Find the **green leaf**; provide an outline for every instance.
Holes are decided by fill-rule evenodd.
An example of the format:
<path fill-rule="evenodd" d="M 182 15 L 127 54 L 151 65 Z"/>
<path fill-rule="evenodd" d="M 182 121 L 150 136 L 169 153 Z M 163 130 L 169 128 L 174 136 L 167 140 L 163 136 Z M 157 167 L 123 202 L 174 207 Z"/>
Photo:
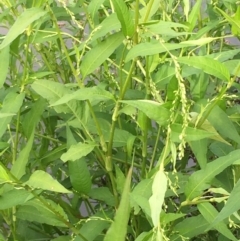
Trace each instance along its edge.
<path fill-rule="evenodd" d="M 239 144 L 240 144 L 240 136 L 235 126 L 231 120 L 230 120 L 225 111 L 222 110 L 219 106 L 215 106 L 211 111 L 208 117 L 209 122 L 211 123 L 222 136 L 230 139 L 234 141 Z"/>
<path fill-rule="evenodd" d="M 29 137 L 30 139 L 31 134 L 35 129 L 35 127 L 40 120 L 40 118 L 43 112 L 45 107 L 46 107 L 46 102 L 43 98 L 39 98 L 32 106 L 30 111 L 24 116 L 23 123 L 23 129 L 24 133 L 28 139 Z"/>
<path fill-rule="evenodd" d="M 54 192 L 65 193 L 72 193 L 63 186 L 49 174 L 41 170 L 37 170 L 31 175 L 28 181 L 24 183 L 24 184 L 28 185 L 33 188 L 38 188 Z"/>
<path fill-rule="evenodd" d="M 76 144 L 71 146 L 66 153 L 65 153 L 61 156 L 61 160 L 65 162 L 68 161 L 74 161 L 83 157 L 87 155 L 92 152 L 96 145 L 97 144 L 88 144 L 82 143 L 78 143 Z"/>
<path fill-rule="evenodd" d="M 34 137 L 34 130 L 33 130 L 29 139 L 26 145 L 21 151 L 17 159 L 14 163 L 11 169 L 11 173 L 18 179 L 21 179 L 24 174 L 26 173 L 25 169 L 28 162 L 30 151 L 31 153 Z"/>
<path fill-rule="evenodd" d="M 83 158 L 79 158 L 81 159 L 76 160 L 73 162 L 68 162 L 69 172 L 70 178 L 73 188 L 81 194 L 85 194 L 88 195 L 88 194 L 91 189 L 91 185 L 92 185 L 90 173 L 85 159 Z"/>
<path fill-rule="evenodd" d="M 98 10 L 102 4 L 103 4 L 105 0 L 91 0 L 88 5 L 88 8 L 87 9 L 92 19 L 96 19 L 95 18 L 98 12 Z"/>
<path fill-rule="evenodd" d="M 202 72 L 198 75 L 193 75 L 189 81 L 190 82 L 191 90 L 191 95 L 194 101 L 195 99 L 196 101 L 205 97 L 206 92 L 209 86 L 209 75 L 208 75 L 203 72 Z"/>
<path fill-rule="evenodd" d="M 200 234 L 205 233 L 205 230 L 209 227 L 209 223 L 206 221 L 202 215 L 199 215 L 195 217 L 190 217 L 185 219 L 177 224 L 173 229 L 173 233 L 179 233 L 177 234 L 176 234 L 171 237 L 171 241 L 182 241 L 182 237 L 191 238 L 196 237 Z M 195 227 L 193 228 L 190 227 Z"/>
<path fill-rule="evenodd" d="M 115 201 L 114 197 L 107 187 L 97 187 L 99 188 L 95 188 L 91 189 L 89 193 L 88 192 L 88 196 L 92 198 L 93 199 L 97 200 L 102 201 L 106 204 L 110 206 L 115 206 Z"/>
<path fill-rule="evenodd" d="M 212 224 L 213 221 L 218 214 L 218 211 L 209 203 L 201 203 L 197 206 L 200 212 L 203 216 L 208 222 L 210 224 Z M 236 241 L 239 239 L 236 239 L 229 229 L 228 229 L 226 224 L 224 222 L 220 222 L 218 225 L 214 225 L 214 229 L 215 229 L 220 233 L 222 234 L 230 240 L 232 240 Z"/>
<path fill-rule="evenodd" d="M 118 166 L 119 165 L 115 165 L 116 179 L 117 191 L 120 193 L 122 193 L 124 188 L 124 184 L 126 180 L 125 176 L 121 170 Z"/>
<path fill-rule="evenodd" d="M 186 141 L 195 141 L 200 140 L 206 138 L 213 138 L 216 134 L 216 132 L 211 132 L 196 128 L 187 126 L 189 127 L 186 127 L 186 133 L 185 131 L 186 136 L 185 137 Z M 182 132 L 182 125 L 180 124 L 172 124 L 171 127 L 171 140 L 175 142 L 181 142 L 179 135 L 180 136 Z"/>
<path fill-rule="evenodd" d="M 68 165 L 70 180 L 73 187 L 73 188 L 81 194 L 83 194 L 87 195 L 91 189 L 92 184 L 91 179 L 90 173 L 85 159 L 83 158 L 79 158 L 81 159 L 76 159 L 78 160 L 68 162 Z M 66 129 L 67 131 L 67 146 L 70 147 L 75 144 L 77 143 L 68 125 Z"/>
<path fill-rule="evenodd" d="M 126 57 L 125 62 L 127 62 L 136 57 L 141 56 L 147 56 L 162 53 L 172 50 L 183 48 L 188 46 L 187 44 L 183 44 L 179 43 L 180 44 L 163 43 L 157 42 L 154 40 L 155 41 L 137 44 L 137 45 L 130 49 Z"/>
<path fill-rule="evenodd" d="M 130 199 L 129 201 L 130 189 L 131 181 L 132 169 L 130 169 L 125 182 L 124 189 L 122 194 L 120 203 L 115 215 L 114 220 L 107 232 L 104 238 L 104 241 L 111 241 L 115 240 L 120 241 L 125 241 L 127 232 L 128 224 L 130 213 Z"/>
<path fill-rule="evenodd" d="M 183 213 L 166 213 L 162 211 L 161 214 L 160 219 L 162 224 L 163 223 L 165 225 L 176 220 L 185 216 L 187 215 Z"/>
<path fill-rule="evenodd" d="M 130 195 L 131 206 L 134 208 L 134 214 L 138 214 L 138 212 L 140 211 L 140 207 L 150 218 L 151 216 L 151 211 L 149 201 L 150 196 L 151 198 L 152 193 L 152 189 L 153 179 L 144 179 L 136 185 L 136 186 Z"/>
<path fill-rule="evenodd" d="M 48 100 L 50 104 L 54 103 L 55 102 L 65 95 L 71 93 L 63 84 L 48 80 L 43 79 L 39 79 L 35 81 L 34 82 L 31 86 L 34 91 L 44 98 Z M 69 108 L 64 106 L 57 106 L 53 108 L 55 109 L 57 113 L 66 112 L 64 113 L 69 112 Z"/>
<path fill-rule="evenodd" d="M 212 222 L 212 226 L 213 224 L 214 226 L 226 218 L 231 216 L 232 214 L 240 209 L 239 195 L 240 191 L 240 178 L 238 181 L 231 192 L 227 202 L 226 203 L 220 212 L 215 218 Z"/>
<path fill-rule="evenodd" d="M 61 206 L 58 205 L 51 200 L 43 199 L 45 203 L 43 203 L 39 200 L 34 199 L 27 202 L 22 206 L 21 206 L 17 209 L 16 216 L 17 218 L 28 221 L 33 222 L 45 223 L 49 225 L 63 227 L 67 227 L 66 223 L 68 222 L 68 218 Z"/>
<path fill-rule="evenodd" d="M 22 104 L 24 97 L 24 93 L 18 94 L 13 92 L 9 92 L 11 93 L 8 93 L 3 102 L 1 112 L 0 110 L 0 114 L 10 113 L 15 114 L 18 112 Z M 8 117 L 1 118 L 0 127 L 0 139 L 8 127 L 6 126 L 11 122 L 12 118 L 12 116 L 6 116 Z"/>
<path fill-rule="evenodd" d="M 152 2 L 153 1 L 149 1 L 145 7 L 140 10 L 140 13 L 141 17 L 140 22 L 146 22 L 150 20 L 153 15 L 157 12 L 160 6 L 161 0 L 155 0 Z M 150 12 L 148 14 L 148 18 L 146 18 L 146 13 L 147 13 L 150 8 Z"/>
<path fill-rule="evenodd" d="M 45 15 L 47 12 L 40 8 L 29 8 L 31 9 L 26 9 L 17 19 L 14 23 L 13 25 L 10 29 L 3 41 L 0 45 L 0 50 L 4 48 L 10 44 L 14 40 L 22 33 L 25 31 L 25 30 L 31 23 Z"/>
<path fill-rule="evenodd" d="M 215 160 L 207 164 L 205 168 L 201 170 L 194 172 L 190 177 L 185 187 L 185 193 L 187 200 L 191 200 L 196 197 L 202 194 L 202 190 L 206 189 L 209 185 L 209 183 L 213 178 L 224 170 L 224 169 L 240 159 L 240 150 L 236 150 L 223 157 L 218 158 Z"/>
<path fill-rule="evenodd" d="M 101 235 L 103 231 L 104 230 L 105 230 L 109 227 L 111 223 L 106 218 L 106 214 L 98 213 L 93 216 L 92 216 L 88 219 L 87 219 L 85 224 L 83 224 L 79 231 L 80 233 L 84 234 L 84 236 L 88 241 L 92 241 L 96 240 L 97 236 Z M 81 237 L 77 236 L 74 240 L 75 241 L 84 241 Z"/>
<path fill-rule="evenodd" d="M 1 184 L 9 182 L 13 182 L 12 181 L 5 169 L 0 165 L 0 184 Z"/>
<path fill-rule="evenodd" d="M 114 7 L 114 9 L 121 24 L 123 33 L 125 37 L 132 37 L 134 33 L 134 23 L 132 18 L 131 13 L 124 1 L 125 0 L 112 0 L 112 3 Z"/>
<path fill-rule="evenodd" d="M 0 88 L 2 88 L 5 81 L 8 73 L 9 63 L 10 56 L 9 47 L 7 47 L 3 48 L 0 52 L 0 64 L 1 68 L 0 75 Z"/>
<path fill-rule="evenodd" d="M 233 34 L 239 35 L 240 31 L 240 21 L 235 19 L 231 17 L 226 13 L 222 10 L 218 8 L 216 8 L 226 19 L 232 26 Z"/>
<path fill-rule="evenodd" d="M 218 61 L 214 59 L 211 59 L 207 57 L 203 56 L 192 56 L 190 57 L 181 57 L 177 59 L 178 61 L 179 62 L 193 67 L 199 69 L 203 70 L 206 73 L 214 76 L 220 79 L 228 82 L 230 79 L 230 74 L 228 70 L 223 64 Z"/>
<path fill-rule="evenodd" d="M 0 201 L 1 205 L 0 206 L 0 210 L 2 210 L 14 207 L 15 206 L 24 204 L 26 202 L 34 197 L 33 194 L 32 194 L 27 191 L 23 189 L 13 189 L 0 195 Z"/>
<path fill-rule="evenodd" d="M 188 21 L 190 24 L 189 32 L 190 30 L 190 32 L 193 31 L 194 27 L 195 28 L 198 18 L 199 14 L 201 10 L 202 2 L 202 0 L 199 0 L 195 2 L 194 6 L 193 6 L 190 14 L 189 15 Z"/>
<path fill-rule="evenodd" d="M 149 200 L 151 211 L 151 216 L 154 227 L 158 227 L 160 219 L 160 215 L 162 210 L 162 206 L 164 201 L 165 193 L 167 189 L 167 179 L 165 174 L 164 171 L 160 170 L 156 173 L 156 174 L 153 181 L 152 188 L 152 195 Z M 161 188 L 159 188 L 159 185 L 161 185 Z"/>
<path fill-rule="evenodd" d="M 115 50 L 122 42 L 124 40 L 124 36 L 120 33 L 115 33 L 117 34 L 113 34 L 110 36 L 104 41 L 100 43 L 93 48 L 89 51 L 87 53 L 84 57 L 80 68 L 81 73 L 83 77 L 82 76 L 83 80 L 87 75 L 91 73 L 103 63 Z"/>
<path fill-rule="evenodd" d="M 205 168 L 207 164 L 207 160 L 208 144 L 208 140 L 206 139 L 200 139 L 202 140 L 198 140 L 189 142 L 190 147 L 194 154 L 201 168 L 201 169 Z"/>
<path fill-rule="evenodd" d="M 65 95 L 50 106 L 54 106 L 64 104 L 74 99 L 75 100 L 88 100 L 93 101 L 91 100 L 98 101 L 104 101 L 111 99 L 111 100 L 115 100 L 114 96 L 110 92 L 103 89 L 97 86 L 93 86 L 95 87 L 85 88 L 83 88 L 78 90 L 71 94 L 67 94 Z"/>
<path fill-rule="evenodd" d="M 234 76 L 237 75 L 235 76 L 240 77 L 240 63 L 238 59 L 235 59 L 231 60 L 223 62 L 224 66 L 229 70 L 230 74 Z"/>
<path fill-rule="evenodd" d="M 127 101 L 121 101 L 121 102 L 129 105 L 135 107 L 146 114 L 150 119 L 154 120 L 160 125 L 166 125 L 168 122 L 170 115 L 170 114 L 169 110 L 165 108 L 159 103 L 154 101 L 148 100 L 137 100 L 133 101 L 129 100 L 130 101 L 125 100 Z"/>
<path fill-rule="evenodd" d="M 226 144 L 224 143 L 217 142 L 213 142 L 209 147 L 209 149 L 212 153 L 218 157 L 224 156 L 228 154 L 232 151 L 234 151 L 234 147 Z"/>

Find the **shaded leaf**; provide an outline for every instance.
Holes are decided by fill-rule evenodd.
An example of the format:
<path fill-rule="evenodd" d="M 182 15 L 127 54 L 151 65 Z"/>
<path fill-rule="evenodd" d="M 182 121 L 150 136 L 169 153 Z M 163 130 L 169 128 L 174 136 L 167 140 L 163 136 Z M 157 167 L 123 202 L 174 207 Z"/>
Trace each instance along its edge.
<path fill-rule="evenodd" d="M 92 198 L 93 199 L 97 200 L 102 201 L 106 204 L 111 206 L 115 206 L 115 201 L 114 197 L 107 187 L 97 187 L 99 188 L 95 188 L 91 189 L 89 193 L 88 192 L 88 196 Z"/>
<path fill-rule="evenodd" d="M 67 227 L 66 223 L 68 222 L 68 218 L 63 209 L 58 205 L 51 200 L 48 200 L 44 199 L 45 203 L 46 204 L 44 204 L 38 200 L 34 199 L 27 202 L 22 206 L 21 206 L 17 209 L 16 216 L 17 218 L 33 222 L 45 223 L 53 226 L 66 227 Z"/>
<path fill-rule="evenodd" d="M 91 189 L 91 185 L 92 185 L 90 173 L 85 159 L 83 158 L 81 158 L 74 161 L 70 161 L 69 160 L 68 165 L 70 180 L 72 184 L 73 188 L 81 194 L 83 194 L 87 195 Z M 67 125 L 66 131 L 67 129 L 67 146 L 70 147 L 75 144 L 77 143 L 69 127 Z"/>
<path fill-rule="evenodd" d="M 182 237 L 191 238 L 195 237 L 200 234 L 205 233 L 207 228 L 209 227 L 209 224 L 202 215 L 199 215 L 195 217 L 190 217 L 185 219 L 177 224 L 173 229 L 174 233 L 179 233 L 177 234 L 176 234 L 171 237 L 171 241 L 182 241 Z M 195 227 L 193 228 L 188 228 L 190 227 Z"/>
<path fill-rule="evenodd" d="M 201 168 L 202 169 L 206 167 L 207 162 L 208 140 L 206 139 L 200 139 L 202 140 L 198 140 L 189 142 L 189 144 L 197 160 L 197 161 Z"/>
<path fill-rule="evenodd" d="M 34 130 L 33 130 L 29 139 L 25 147 L 21 150 L 17 159 L 12 166 L 11 171 L 11 172 L 17 179 L 21 179 L 22 177 L 26 172 L 26 166 L 28 162 L 29 156 L 32 149 L 33 142 L 34 138 Z"/>
<path fill-rule="evenodd" d="M 43 112 L 45 107 L 46 107 L 46 102 L 43 98 L 39 98 L 33 105 L 31 108 L 31 109 L 24 117 L 23 123 L 26 123 L 24 124 L 23 125 L 23 130 L 27 138 L 30 138 L 31 134 L 35 129 L 35 127 L 40 120 L 40 118 Z"/>
<path fill-rule="evenodd" d="M 134 33 L 134 24 L 130 11 L 124 1 L 125 0 L 112 0 L 112 1 L 114 8 L 114 9 L 121 24 L 123 33 L 125 37 L 132 37 Z"/>
<path fill-rule="evenodd" d="M 84 236 L 88 241 L 92 241 L 96 240 L 97 236 L 101 235 L 103 231 L 104 230 L 108 228 L 109 228 L 110 224 L 111 224 L 109 220 L 106 219 L 106 213 L 103 215 L 102 213 L 98 213 L 93 216 L 92 216 L 87 220 L 85 224 L 83 224 L 80 230 L 80 233 L 84 234 Z M 79 236 L 78 236 L 73 240 L 76 241 L 85 241 Z"/>
<path fill-rule="evenodd" d="M 187 200 L 191 200 L 196 197 L 202 194 L 202 190 L 206 189 L 209 185 L 209 183 L 213 178 L 224 170 L 224 169 L 240 159 L 240 150 L 235 150 L 227 155 L 219 158 L 207 164 L 205 168 L 201 170 L 194 172 L 190 177 L 185 187 L 185 193 Z"/>
<path fill-rule="evenodd" d="M 81 194 L 85 194 L 87 195 L 91 189 L 91 185 L 92 185 L 90 173 L 85 159 L 83 158 L 79 158 L 81 159 L 76 160 L 73 162 L 68 162 L 70 179 L 72 184 L 73 188 Z"/>
<path fill-rule="evenodd" d="M 214 221 L 212 219 L 212 225 L 214 225 L 214 226 L 226 218 L 231 216 L 232 214 L 240 209 L 239 195 L 240 193 L 240 178 L 238 181 L 231 192 L 229 197 L 226 203 L 220 212 L 215 218 Z"/>
<path fill-rule="evenodd" d="M 33 194 L 32 194 L 27 191 L 23 189 L 13 189 L 0 195 L 0 201 L 1 205 L 0 206 L 0 210 L 2 210 L 14 207 L 14 206 L 23 204 L 34 197 Z"/>
<path fill-rule="evenodd" d="M 89 51 L 87 53 L 84 57 L 82 61 L 82 63 L 80 69 L 83 78 L 84 78 L 89 74 L 91 73 L 105 61 L 123 41 L 124 37 L 121 33 L 117 33 L 110 36 L 104 41 L 100 43 L 93 48 Z"/>
<path fill-rule="evenodd" d="M 197 206 L 200 212 L 203 216 L 208 222 L 210 224 L 212 224 L 213 221 L 218 214 L 218 211 L 209 203 L 200 203 L 202 204 L 198 204 L 198 206 Z M 228 228 L 227 225 L 223 222 L 220 223 L 214 226 L 214 230 L 215 229 L 220 233 L 222 234 L 230 240 L 234 240 L 237 241 L 238 239 L 237 240 Z"/>
<path fill-rule="evenodd" d="M 113 241 L 111 240 L 125 241 L 126 239 L 127 230 L 130 213 L 130 203 L 129 196 L 130 192 L 131 178 L 132 170 L 131 168 L 126 179 L 123 192 L 122 194 L 120 203 L 115 215 L 114 220 L 107 232 L 104 238 L 104 241 Z"/>

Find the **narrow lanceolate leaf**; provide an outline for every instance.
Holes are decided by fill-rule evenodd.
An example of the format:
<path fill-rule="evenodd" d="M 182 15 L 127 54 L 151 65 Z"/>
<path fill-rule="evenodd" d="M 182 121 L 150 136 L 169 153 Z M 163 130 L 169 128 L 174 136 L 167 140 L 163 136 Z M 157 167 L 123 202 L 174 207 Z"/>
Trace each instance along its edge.
<path fill-rule="evenodd" d="M 34 136 L 34 131 L 32 131 L 32 133 L 26 145 L 21 151 L 17 159 L 13 165 L 11 169 L 11 173 L 18 179 L 20 179 L 26 172 L 25 173 L 26 166 L 28 162 L 29 155 L 32 148 Z"/>
<path fill-rule="evenodd" d="M 9 48 L 8 46 L 6 47 L 1 50 L 0 51 L 0 64 L 1 68 L 0 75 L 0 87 L 1 89 L 6 79 L 8 71 L 9 63 L 10 51 L 9 53 Z"/>
<path fill-rule="evenodd" d="M 34 197 L 33 194 L 30 193 L 24 189 L 13 189 L 0 195 L 0 201 L 1 205 L 0 206 L 0 210 L 2 210 L 14 207 L 14 206 L 23 204 L 29 200 Z"/>
<path fill-rule="evenodd" d="M 213 222 L 213 226 L 214 225 L 218 223 L 228 217 L 232 215 L 232 214 L 240 209 L 239 194 L 240 196 L 240 178 L 238 181 L 231 192 L 227 202 L 215 219 Z"/>
<path fill-rule="evenodd" d="M 117 16 L 121 24 L 123 33 L 125 37 L 132 37 L 134 33 L 134 23 L 133 19 L 131 15 L 131 13 L 124 1 L 125 0 L 112 0 L 113 6 L 114 4 L 114 9 L 117 14 Z"/>
<path fill-rule="evenodd" d="M 188 21 L 190 25 L 189 29 L 189 33 L 190 32 L 195 28 L 197 20 L 198 20 L 198 14 L 202 5 L 202 0 L 199 0 L 195 2 L 195 4 L 192 9 L 190 15 L 189 13 L 189 17 Z"/>
<path fill-rule="evenodd" d="M 75 190 L 82 194 L 88 195 L 91 189 L 92 184 L 91 180 L 91 176 L 88 168 L 86 160 L 83 158 L 76 159 L 78 160 L 68 162 L 68 167 L 70 179 L 72 185 Z M 69 148 L 73 145 L 74 145 L 78 144 L 74 137 L 68 125 L 66 129 L 67 139 L 67 147 Z"/>
<path fill-rule="evenodd" d="M 185 41 L 182 43 L 177 44 L 169 43 L 162 43 L 158 41 L 154 40 L 150 42 L 141 43 L 133 47 L 128 53 L 126 57 L 125 62 L 127 62 L 136 57 L 141 56 L 145 56 L 157 54 L 162 53 L 173 50 L 177 49 L 181 49 L 181 48 L 194 46 L 194 42 L 190 41 Z M 201 41 L 197 41 L 199 42 L 195 42 L 195 46 L 201 45 L 204 43 Z"/>
<path fill-rule="evenodd" d="M 91 73 L 103 63 L 114 51 L 122 42 L 124 40 L 124 36 L 120 33 L 116 33 L 107 38 L 108 39 L 100 43 L 91 49 L 84 57 L 81 66 L 80 70 L 83 77 L 84 78 L 89 74 Z"/>
<path fill-rule="evenodd" d="M 197 171 L 191 175 L 185 187 L 185 193 L 187 200 L 191 200 L 196 197 L 202 194 L 202 190 L 206 189 L 209 185 L 209 182 L 217 175 L 222 172 L 225 168 L 229 166 L 233 163 L 239 160 L 240 160 L 240 150 L 236 150 L 223 157 L 221 157 L 207 164 L 205 168 L 201 170 Z"/>
<path fill-rule="evenodd" d="M 216 8 L 227 20 L 232 26 L 233 34 L 235 34 L 236 35 L 240 33 L 240 21 L 236 19 L 231 17 L 226 13 L 222 10 L 218 8 Z"/>
<path fill-rule="evenodd" d="M 40 8 L 29 8 L 31 9 L 26 9 L 16 20 L 3 41 L 0 46 L 0 50 L 6 47 L 7 46 L 23 32 L 24 32 L 27 27 L 33 22 L 46 14 L 47 12 Z"/>
<path fill-rule="evenodd" d="M 53 226 L 66 227 L 66 223 L 68 222 L 68 218 L 62 207 L 58 205 L 51 200 L 47 200 L 42 197 L 42 199 L 44 203 L 37 199 L 34 199 L 27 202 L 23 205 L 18 208 L 16 213 L 16 217 L 20 219 L 25 220 L 32 222 L 45 223 Z"/>
<path fill-rule="evenodd" d="M 43 79 L 39 79 L 35 81 L 34 82 L 31 86 L 34 91 L 44 98 L 49 101 L 50 105 L 51 104 L 55 102 L 62 97 L 72 92 L 63 85 L 63 84 L 49 80 Z M 63 112 L 69 112 L 69 108 L 65 106 L 58 106 L 54 108 L 56 112 L 60 113 Z"/>
<path fill-rule="evenodd" d="M 169 118 L 170 114 L 169 110 L 161 106 L 161 104 L 157 102 L 149 100 L 137 100 L 133 101 L 129 100 L 131 101 L 121 101 L 121 102 L 131 106 L 135 107 L 144 113 L 151 119 L 155 120 L 159 125 L 164 125 L 168 123 Z"/>
<path fill-rule="evenodd" d="M 24 98 L 24 94 L 23 93 L 19 94 L 12 92 L 10 92 L 5 98 L 2 105 L 2 110 L 1 108 L 0 114 L 3 113 L 3 114 L 8 113 L 16 114 L 19 110 L 22 104 Z M 6 126 L 11 122 L 12 118 L 12 116 L 7 116 L 3 118 L 1 118 L 0 125 L 0 139 L 8 127 Z"/>
<path fill-rule="evenodd" d="M 157 227 L 159 223 L 160 219 L 160 215 L 162 210 L 162 206 L 164 201 L 165 193 L 167 189 L 167 179 L 165 174 L 164 171 L 160 170 L 159 170 L 154 178 L 153 184 L 152 187 L 152 195 L 149 200 L 151 211 L 151 216 L 154 227 Z"/>
<path fill-rule="evenodd" d="M 94 0 L 90 1 L 90 2 L 87 9 L 92 18 L 93 20 L 96 14 L 97 14 L 98 10 L 105 0 Z"/>
<path fill-rule="evenodd" d="M 0 184 L 7 183 L 7 182 L 11 182 L 12 181 L 5 169 L 0 165 Z"/>
<path fill-rule="evenodd" d="M 140 10 L 141 19 L 139 20 L 142 22 L 146 22 L 150 20 L 153 15 L 157 12 L 160 6 L 161 0 L 156 0 L 152 1 L 148 1 L 148 3 L 145 7 Z"/>
<path fill-rule="evenodd" d="M 178 61 L 179 62 L 193 67 L 199 69 L 203 70 L 206 73 L 214 76 L 220 79 L 225 81 L 229 81 L 230 79 L 230 74 L 228 70 L 223 64 L 216 60 L 208 58 L 209 57 L 199 56 L 192 56 L 190 57 L 182 57 L 177 59 Z"/>
<path fill-rule="evenodd" d="M 81 194 L 83 194 L 87 195 L 91 189 L 91 184 L 92 186 L 91 180 L 91 176 L 85 159 L 83 158 L 82 158 L 72 162 L 68 162 L 70 180 L 72 184 L 73 188 Z"/>
<path fill-rule="evenodd" d="M 209 227 L 209 223 L 206 221 L 202 215 L 197 215 L 199 216 L 189 217 L 180 222 L 174 226 L 172 234 L 173 233 L 177 233 L 171 237 L 171 241 L 182 241 L 182 239 L 181 237 L 189 238 L 197 237 L 198 235 L 206 232 L 205 230 Z M 195 227 L 193 228 L 188 228 L 190 227 Z"/>
<path fill-rule="evenodd" d="M 197 206 L 200 212 L 207 221 L 208 221 L 210 225 L 218 214 L 218 211 L 209 203 L 200 203 L 202 204 L 198 204 L 198 206 Z M 224 222 L 220 222 L 220 223 L 214 226 L 214 230 L 215 229 L 220 233 L 226 237 L 229 239 L 227 240 L 232 240 L 237 241 L 237 240 L 228 228 L 226 224 Z M 209 224 L 209 226 L 208 229 L 210 226 Z"/>
<path fill-rule="evenodd" d="M 45 190 L 62 193 L 72 193 L 63 186 L 49 174 L 41 170 L 37 170 L 31 175 L 28 181 L 24 183 L 24 184 L 28 185 L 33 188 L 39 188 Z"/>
<path fill-rule="evenodd" d="M 23 123 L 27 123 L 28 124 L 23 125 L 23 129 L 24 133 L 27 138 L 30 138 L 31 134 L 35 129 L 35 127 L 39 121 L 43 112 L 45 107 L 46 107 L 47 103 L 46 102 L 43 98 L 39 98 L 32 106 L 31 109 L 24 117 Z"/>
<path fill-rule="evenodd" d="M 113 94 L 97 86 L 93 86 L 95 87 L 85 88 L 83 88 L 76 91 L 74 93 L 65 95 L 50 106 L 54 106 L 64 104 L 74 99 L 77 100 L 87 100 L 102 101 L 112 99 L 110 100 L 115 100 Z"/>
<path fill-rule="evenodd" d="M 130 190 L 131 178 L 132 170 L 131 168 L 125 181 L 124 189 L 122 195 L 120 204 L 116 212 L 116 214 L 114 220 L 107 233 L 104 239 L 104 241 L 114 241 L 112 240 L 121 241 L 125 241 L 127 232 L 129 218 L 130 212 L 130 200 L 129 196 L 130 194 Z"/>
<path fill-rule="evenodd" d="M 92 152 L 94 148 L 97 145 L 93 144 L 77 143 L 79 144 L 72 145 L 66 153 L 65 153 L 61 156 L 61 160 L 65 162 L 68 161 L 74 161 L 83 157 L 87 155 L 91 152 Z"/>

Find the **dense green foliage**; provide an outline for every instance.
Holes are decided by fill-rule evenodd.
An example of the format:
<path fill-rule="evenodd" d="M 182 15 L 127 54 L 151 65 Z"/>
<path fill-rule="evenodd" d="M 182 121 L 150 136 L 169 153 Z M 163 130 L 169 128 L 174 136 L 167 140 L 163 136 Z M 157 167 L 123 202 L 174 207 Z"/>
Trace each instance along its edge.
<path fill-rule="evenodd" d="M 240 111 L 239 106 L 240 48 L 231 44 L 231 37 L 240 37 L 240 5 L 236 0 L 189 1 L 159 0 L 93 0 L 89 1 L 39 0 L 0 0 L 0 24 L 2 33 L 0 37 L 0 159 L 0 240 L 27 241 L 40 240 L 73 241 L 151 241 L 170 241 L 193 240 L 223 241 L 240 239 L 239 197 L 240 193 Z"/>

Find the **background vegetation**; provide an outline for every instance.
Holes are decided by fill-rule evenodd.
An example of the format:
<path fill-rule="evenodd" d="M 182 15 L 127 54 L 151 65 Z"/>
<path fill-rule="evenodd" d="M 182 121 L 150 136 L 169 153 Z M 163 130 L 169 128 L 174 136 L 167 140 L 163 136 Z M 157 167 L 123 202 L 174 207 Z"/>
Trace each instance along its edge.
<path fill-rule="evenodd" d="M 240 116 L 239 102 L 240 48 L 229 43 L 232 37 L 240 35 L 240 5 L 236 0 L 188 1 L 162 0 L 116 0 L 68 1 L 38 0 L 28 1 L 0 0 L 0 21 L 2 34 L 0 38 L 0 120 L 0 240 L 29 241 L 33 240 L 76 241 L 122 241 L 126 240 L 147 241 L 153 240 L 164 241 L 199 240 L 220 241 L 240 239 L 239 227 L 240 157 L 240 130 L 239 126 Z"/>

